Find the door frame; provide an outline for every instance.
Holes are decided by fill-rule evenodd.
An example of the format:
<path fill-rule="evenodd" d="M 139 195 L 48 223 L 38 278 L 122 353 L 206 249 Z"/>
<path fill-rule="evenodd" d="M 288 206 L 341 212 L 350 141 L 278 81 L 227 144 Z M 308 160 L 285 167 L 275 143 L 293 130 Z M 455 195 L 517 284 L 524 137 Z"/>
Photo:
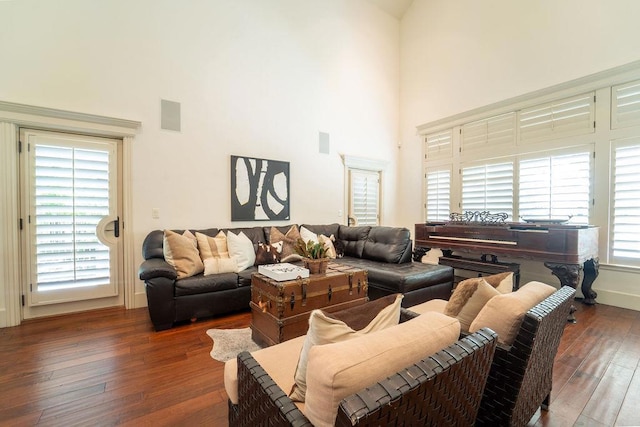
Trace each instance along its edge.
<path fill-rule="evenodd" d="M 122 155 L 122 220 L 124 300 L 126 308 L 135 308 L 135 273 L 133 243 L 133 235 L 130 225 L 132 221 L 131 161 L 133 140 L 142 122 L 34 106 L 0 101 L 0 169 L 4 183 L 3 191 L 6 195 L 6 202 L 0 208 L 0 239 L 4 256 L 0 258 L 0 295 L 0 327 L 15 326 L 20 324 L 22 319 L 22 282 L 20 262 L 20 235 L 19 224 L 20 220 L 19 163 L 19 127 L 27 127 L 37 129 L 118 138 L 123 140 Z"/>

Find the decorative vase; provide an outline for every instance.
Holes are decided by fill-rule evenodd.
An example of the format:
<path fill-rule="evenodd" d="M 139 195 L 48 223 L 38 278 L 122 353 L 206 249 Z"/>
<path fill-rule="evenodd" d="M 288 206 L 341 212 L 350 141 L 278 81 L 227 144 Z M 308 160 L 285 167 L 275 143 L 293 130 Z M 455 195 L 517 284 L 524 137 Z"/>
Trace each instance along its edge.
<path fill-rule="evenodd" d="M 310 274 L 321 274 L 326 273 L 327 266 L 328 264 L 329 258 L 318 258 L 320 259 L 303 258 L 304 267 L 308 269 Z"/>

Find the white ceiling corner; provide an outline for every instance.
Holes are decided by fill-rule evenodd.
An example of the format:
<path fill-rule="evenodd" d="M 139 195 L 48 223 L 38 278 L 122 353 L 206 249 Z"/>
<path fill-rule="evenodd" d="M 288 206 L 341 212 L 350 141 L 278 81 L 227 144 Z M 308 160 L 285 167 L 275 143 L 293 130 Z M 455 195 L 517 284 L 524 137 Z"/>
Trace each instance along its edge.
<path fill-rule="evenodd" d="M 414 0 L 366 0 L 398 19 L 401 20 L 404 14 Z"/>

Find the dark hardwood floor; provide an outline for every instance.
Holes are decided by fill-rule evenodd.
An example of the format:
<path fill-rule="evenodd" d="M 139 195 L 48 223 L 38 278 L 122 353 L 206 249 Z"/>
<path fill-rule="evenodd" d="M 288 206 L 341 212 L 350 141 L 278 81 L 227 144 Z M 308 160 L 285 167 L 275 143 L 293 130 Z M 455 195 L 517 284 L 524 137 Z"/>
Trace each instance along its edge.
<path fill-rule="evenodd" d="M 20 426 L 41 425 L 69 426 L 126 425 L 227 426 L 227 400 L 223 385 L 223 364 L 209 358 L 212 342 L 205 332 L 208 328 L 235 328 L 249 326 L 250 314 L 246 312 L 184 325 L 159 333 L 153 332 L 146 309 L 127 310 L 116 308 L 24 322 L 22 326 L 0 329 L 0 425 Z M 621 426 L 640 425 L 640 312 L 600 305 L 589 307 L 576 303 L 578 324 L 568 324 L 556 359 L 551 407 L 548 412 L 538 412 L 529 423 L 533 426 Z"/>

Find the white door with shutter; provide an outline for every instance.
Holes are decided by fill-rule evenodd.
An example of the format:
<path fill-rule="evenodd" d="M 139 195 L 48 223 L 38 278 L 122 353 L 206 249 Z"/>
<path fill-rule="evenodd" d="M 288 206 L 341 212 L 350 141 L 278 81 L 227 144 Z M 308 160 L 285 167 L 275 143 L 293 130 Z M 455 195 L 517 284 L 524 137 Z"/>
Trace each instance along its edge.
<path fill-rule="evenodd" d="M 380 171 L 349 169 L 349 219 L 351 225 L 368 225 L 374 226 L 379 225 L 380 215 Z"/>
<path fill-rule="evenodd" d="M 27 318 L 71 311 L 67 305 L 73 304 L 75 310 L 82 309 L 82 301 L 111 297 L 114 306 L 121 302 L 119 286 L 121 245 L 119 237 L 120 227 L 118 213 L 118 153 L 122 141 L 113 139 L 22 129 L 20 133 L 22 147 L 21 162 L 22 232 L 23 282 L 23 317 Z"/>

